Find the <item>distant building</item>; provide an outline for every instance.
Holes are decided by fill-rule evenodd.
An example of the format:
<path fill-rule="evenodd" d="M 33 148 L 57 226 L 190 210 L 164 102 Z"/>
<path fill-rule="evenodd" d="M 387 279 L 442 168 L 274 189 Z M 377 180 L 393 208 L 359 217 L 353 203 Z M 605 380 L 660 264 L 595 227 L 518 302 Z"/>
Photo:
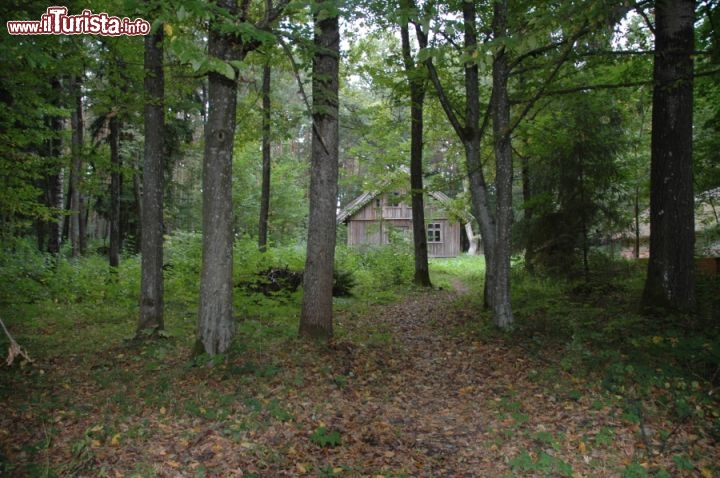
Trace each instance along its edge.
<path fill-rule="evenodd" d="M 337 224 L 347 224 L 347 245 L 384 245 L 396 240 L 405 240 L 412 243 L 412 209 L 410 203 L 410 195 L 404 190 L 389 192 L 367 192 L 357 197 L 337 213 Z M 462 252 L 461 234 L 463 234 L 463 225 L 448 212 L 451 200 L 448 196 L 440 192 L 428 192 L 425 196 L 425 215 L 429 257 L 455 257 Z"/>
<path fill-rule="evenodd" d="M 720 186 L 698 194 L 695 199 L 695 220 L 696 256 L 701 257 L 720 257 Z M 638 236 L 640 240 L 639 257 L 645 258 L 649 256 L 650 220 L 649 210 L 645 210 L 640 215 Z M 634 253 L 632 247 L 632 243 L 635 238 L 635 231 L 633 230 L 624 232 L 621 236 L 624 246 L 621 254 L 625 257 L 632 257 Z"/>

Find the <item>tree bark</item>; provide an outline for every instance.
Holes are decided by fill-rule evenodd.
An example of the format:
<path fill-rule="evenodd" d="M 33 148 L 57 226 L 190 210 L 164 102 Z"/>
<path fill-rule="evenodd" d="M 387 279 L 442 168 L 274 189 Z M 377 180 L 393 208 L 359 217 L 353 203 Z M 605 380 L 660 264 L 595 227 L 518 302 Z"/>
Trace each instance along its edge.
<path fill-rule="evenodd" d="M 666 309 L 689 313 L 695 308 L 694 247 L 694 208 L 692 142 L 693 100 L 694 0 L 656 0 L 655 5 L 656 33 L 655 38 L 654 81 L 651 146 L 650 239 L 650 255 L 643 297 L 643 306 L 647 309 Z"/>
<path fill-rule="evenodd" d="M 47 157 L 47 173 L 41 178 L 41 189 L 43 193 L 42 203 L 50 209 L 50 219 L 46 220 L 42 219 L 37 219 L 37 232 L 38 248 L 56 256 L 60 251 L 60 246 L 62 238 L 62 218 L 59 213 L 64 209 L 63 192 L 63 173 L 61 161 L 62 151 L 62 132 L 64 125 L 63 119 L 58 116 L 47 116 L 45 121 L 49 131 L 49 136 L 45 141 L 40 155 Z M 52 91 L 54 96 L 53 103 L 57 108 L 61 106 L 60 98 L 62 94 L 62 84 L 59 79 L 55 78 L 51 80 Z"/>
<path fill-rule="evenodd" d="M 204 352 L 211 355 L 224 353 L 230 346 L 234 331 L 232 295 L 233 246 L 232 173 L 233 148 L 236 122 L 237 80 L 228 78 L 216 72 L 210 72 L 208 86 L 208 109 L 205 127 L 205 145 L 203 165 L 203 242 L 196 352 Z M 208 47 L 211 56 L 224 60 L 234 59 L 233 42 L 230 36 L 219 31 L 218 26 L 211 24 Z M 225 0 L 218 3 L 232 15 L 237 13 L 236 0 Z"/>
<path fill-rule="evenodd" d="M 232 172 L 232 163 L 236 121 L 237 89 L 237 70 L 233 66 L 233 78 L 229 78 L 214 71 L 209 72 L 207 99 L 208 106 L 205 127 L 205 146 L 203 164 L 203 243 L 200 292 L 195 352 L 213 355 L 226 352 L 230 346 L 234 331 L 232 295 L 233 245 Z M 218 16 L 210 25 L 208 48 L 209 55 L 222 61 L 242 61 L 249 51 L 257 48 L 262 44 L 257 40 L 227 31 L 227 20 Z M 239 10 L 236 0 L 218 0 L 218 7 L 241 24 L 247 24 L 251 5 L 249 1 L 243 1 Z M 269 0 L 265 4 L 264 20 L 252 26 L 259 30 L 265 29 L 282 14 L 287 1 L 281 0 L 275 8 Z"/>
<path fill-rule="evenodd" d="M 411 139 L 410 154 L 410 173 L 414 255 L 414 284 L 424 287 L 431 287 L 428 260 L 428 247 L 424 209 L 423 160 L 423 111 L 426 92 L 425 85 L 425 79 L 412 57 L 407 16 L 401 21 L 401 37 L 404 66 L 410 92 Z M 401 8 L 408 8 L 407 0 L 402 0 Z M 428 47 L 420 39 L 419 45 L 421 49 Z"/>
<path fill-rule="evenodd" d="M 495 257 L 496 235 L 495 214 L 490 202 L 490 196 L 481 161 L 481 142 L 487 123 L 487 114 L 481 125 L 480 118 L 480 106 L 479 75 L 477 63 L 472 60 L 466 62 L 464 68 L 465 98 L 465 112 L 464 125 L 458 118 L 443 87 L 431 57 L 428 57 L 425 62 L 432 83 L 438 95 L 442 107 L 454 130 L 463 143 L 466 161 L 471 199 L 471 210 L 479 225 L 485 261 L 484 306 L 494 311 L 494 294 L 496 279 Z M 464 28 L 464 42 L 465 50 L 469 54 L 477 49 L 476 8 L 474 2 L 463 2 L 462 9 Z M 417 36 L 427 38 L 420 26 L 416 25 Z"/>
<path fill-rule="evenodd" d="M 526 272 L 534 274 L 534 250 L 535 246 L 530 229 L 533 216 L 533 210 L 530 204 L 532 197 L 532 190 L 530 168 L 530 158 L 526 156 L 521 156 L 521 163 L 522 192 L 523 200 L 523 220 L 525 224 L 525 252 L 524 259 Z"/>
<path fill-rule="evenodd" d="M 497 194 L 497 229 L 495 255 L 495 285 L 493 301 L 494 321 L 499 328 L 506 329 L 512 326 L 514 321 L 510 300 L 510 277 L 511 231 L 513 219 L 512 200 L 513 167 L 510 131 L 510 105 L 507 85 L 509 74 L 507 51 L 504 46 L 500 46 L 493 63 L 493 89 L 492 100 L 494 148 L 496 167 L 496 177 L 495 182 Z M 496 40 L 507 38 L 508 0 L 496 0 L 494 4 L 493 29 Z"/>
<path fill-rule="evenodd" d="M 640 188 L 639 184 L 636 184 L 634 194 L 634 227 L 635 231 L 634 238 L 634 244 L 633 255 L 635 259 L 640 259 L 640 243 L 641 239 L 640 230 Z"/>
<path fill-rule="evenodd" d="M 262 101 L 262 114 L 263 118 L 262 129 L 262 177 L 261 192 L 260 209 L 258 243 L 259 250 L 263 252 L 267 250 L 268 223 L 270 202 L 271 170 L 271 100 L 270 96 L 271 82 L 271 66 L 267 63 L 263 68 Z"/>
<path fill-rule="evenodd" d="M 313 127 L 309 200 L 310 211 L 308 229 L 307 255 L 303 283 L 304 293 L 299 330 L 301 336 L 313 338 L 330 338 L 333 332 L 332 299 L 333 275 L 336 238 L 336 210 L 337 206 L 339 137 L 338 120 L 339 54 L 340 33 L 338 13 L 325 11 L 321 2 L 313 3 L 315 30 L 312 80 L 313 100 Z"/>
<path fill-rule="evenodd" d="M 110 211 L 109 264 L 111 268 L 115 268 L 119 266 L 119 258 L 121 246 L 121 238 L 120 223 L 121 219 L 120 204 L 120 199 L 122 183 L 121 166 L 121 162 L 119 153 L 120 133 L 120 121 L 116 113 L 112 113 L 109 123 L 110 160 L 111 170 L 110 199 Z"/>
<path fill-rule="evenodd" d="M 484 303 L 486 308 L 495 311 L 495 289 L 497 270 L 495 264 L 496 255 L 495 251 L 497 242 L 495 217 L 490 204 L 488 188 L 483 169 L 481 158 L 481 141 L 483 134 L 483 127 L 480 123 L 480 105 L 479 74 L 477 62 L 471 60 L 465 63 L 466 126 L 460 130 L 464 146 L 471 193 L 471 207 L 480 227 L 481 236 L 486 264 L 484 291 Z M 471 52 L 476 50 L 478 45 L 476 27 L 476 8 L 474 2 L 463 2 L 464 40 L 467 51 Z M 447 114 L 449 107 L 445 109 Z"/>
<path fill-rule="evenodd" d="M 80 188 L 81 181 L 83 157 L 82 158 L 84 135 L 84 118 L 81 87 L 83 81 L 78 77 L 73 78 L 73 91 L 75 106 L 71 116 L 71 127 L 72 131 L 71 148 L 71 163 L 69 183 L 70 209 L 68 234 L 71 245 L 72 257 L 77 257 L 85 253 L 81 236 L 83 232 L 81 225 L 83 215 Z"/>
<path fill-rule="evenodd" d="M 145 36 L 145 54 L 144 61 L 145 73 L 144 84 L 146 97 L 144 107 L 145 139 L 142 175 L 142 192 L 140 204 L 142 234 L 140 235 L 141 267 L 140 313 L 137 328 L 136 336 L 140 337 L 145 334 L 154 335 L 164 329 L 163 233 L 164 149 L 165 124 L 164 117 L 163 27 L 161 23 L 155 33 Z"/>

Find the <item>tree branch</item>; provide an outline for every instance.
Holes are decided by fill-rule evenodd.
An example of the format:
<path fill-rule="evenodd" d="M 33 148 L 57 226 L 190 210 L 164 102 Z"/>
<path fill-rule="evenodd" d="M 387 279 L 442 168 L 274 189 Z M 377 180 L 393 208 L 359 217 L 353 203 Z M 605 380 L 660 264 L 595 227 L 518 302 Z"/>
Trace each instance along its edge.
<path fill-rule="evenodd" d="M 8 355 L 5 362 L 6 362 L 7 366 L 11 366 L 16 358 L 19 356 L 23 358 L 28 362 L 33 362 L 33 360 L 29 357 L 28 353 L 24 350 L 20 346 L 11 335 L 7 329 L 2 319 L 0 317 L 0 324 L 5 334 L 9 338 L 10 344 L 8 350 Z"/>
<path fill-rule="evenodd" d="M 510 127 L 511 134 L 528 113 L 537 101 L 539 99 L 543 96 L 547 88 L 556 78 L 561 68 L 566 62 L 573 50 L 573 45 L 588 29 L 587 20 L 582 27 L 566 42 L 567 47 L 557 62 L 555 66 L 541 86 L 527 103 L 525 107 L 512 123 Z"/>

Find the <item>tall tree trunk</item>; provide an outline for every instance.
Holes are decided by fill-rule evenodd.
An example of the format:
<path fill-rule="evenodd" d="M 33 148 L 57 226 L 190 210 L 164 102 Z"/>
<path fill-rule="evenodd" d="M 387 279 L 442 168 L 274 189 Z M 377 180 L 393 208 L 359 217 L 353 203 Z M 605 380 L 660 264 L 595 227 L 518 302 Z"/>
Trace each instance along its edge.
<path fill-rule="evenodd" d="M 83 242 L 81 239 L 81 224 L 83 215 L 80 189 L 82 170 L 84 131 L 84 119 L 82 99 L 82 81 L 80 76 L 73 78 L 72 85 L 75 105 L 71 117 L 71 127 L 72 131 L 71 148 L 71 163 L 69 183 L 70 208 L 69 223 L 69 240 L 71 244 L 72 256 L 77 257 L 81 255 L 85 252 L 82 246 Z"/>
<path fill-rule="evenodd" d="M 62 218 L 59 214 L 64 209 L 63 192 L 63 174 L 61 161 L 62 151 L 62 132 L 64 125 L 63 119 L 58 116 L 47 116 L 46 123 L 50 132 L 50 137 L 46 140 L 41 154 L 47 158 L 47 172 L 41 181 L 43 196 L 42 202 L 51 210 L 50 220 L 38 220 L 37 227 L 38 248 L 44 250 L 52 254 L 59 254 L 62 237 Z M 59 79 L 52 79 L 51 84 L 54 97 L 53 102 L 55 106 L 60 106 L 60 98 L 62 94 L 62 85 Z"/>
<path fill-rule="evenodd" d="M 210 72 L 208 86 L 208 109 L 205 127 L 205 146 L 203 166 L 203 242 L 196 352 L 204 352 L 211 355 L 223 353 L 229 349 L 234 332 L 232 293 L 233 247 L 232 172 L 233 149 L 236 123 L 237 79 L 230 79 L 216 72 Z M 230 35 L 222 33 L 220 25 L 211 24 L 208 47 L 210 56 L 226 61 L 236 59 L 233 50 L 237 47 Z M 236 0 L 224 0 L 217 3 L 233 16 L 237 14 Z"/>
<path fill-rule="evenodd" d="M 640 232 L 640 187 L 637 183 L 635 187 L 634 202 L 634 224 L 635 228 L 634 247 L 633 254 L 635 259 L 639 259 L 640 255 L 640 243 L 641 239 Z"/>
<path fill-rule="evenodd" d="M 493 303 L 494 297 L 496 270 L 495 264 L 496 230 L 494 213 L 490 201 L 490 196 L 481 161 L 481 142 L 487 123 L 487 114 L 482 124 L 480 122 L 480 106 L 479 75 L 477 62 L 471 59 L 464 64 L 465 98 L 465 113 L 464 124 L 460 122 L 441 83 L 438 73 L 432 61 L 432 57 L 428 57 L 425 62 L 432 83 L 438 95 L 442 107 L 457 136 L 461 139 L 464 149 L 471 196 L 471 210 L 479 225 L 485 260 L 484 304 L 486 308 L 494 309 Z M 476 27 L 476 5 L 472 2 L 463 2 L 462 9 L 464 28 L 464 44 L 466 52 L 471 55 L 478 47 Z M 417 36 L 427 43 L 427 38 L 420 25 L 416 24 Z"/>
<path fill-rule="evenodd" d="M 487 183 L 484 175 L 481 157 L 481 140 L 483 132 L 480 123 L 480 101 L 478 64 L 472 60 L 465 63 L 466 126 L 460 130 L 465 152 L 471 195 L 471 205 L 472 211 L 478 222 L 480 229 L 486 265 L 485 264 L 484 306 L 494 311 L 495 288 L 497 273 L 497 269 L 495 265 L 497 236 L 495 218 L 490 204 Z M 463 2 L 464 38 L 465 46 L 468 52 L 473 52 L 478 48 L 476 25 L 476 8 L 474 2 Z"/>
<path fill-rule="evenodd" d="M 233 68 L 233 79 L 213 71 L 208 74 L 207 109 L 205 128 L 205 147 L 203 165 L 203 244 L 199 306 L 195 349 L 195 353 L 220 354 L 228 350 L 234 333 L 234 325 L 232 300 L 233 226 L 232 191 L 232 163 L 236 121 L 237 87 L 237 70 Z M 218 16 L 210 25 L 208 48 L 209 55 L 223 62 L 238 62 L 243 60 L 249 51 L 259 47 L 262 43 L 226 30 L 228 24 L 226 16 Z M 251 2 L 243 1 L 239 10 L 236 0 L 218 0 L 217 5 L 239 24 L 248 24 Z M 264 19 L 253 26 L 256 30 L 264 30 L 281 15 L 288 1 L 284 0 L 274 7 L 266 0 Z"/>
<path fill-rule="evenodd" d="M 494 148 L 496 168 L 496 177 L 495 182 L 497 194 L 496 216 L 497 224 L 496 247 L 494 251 L 495 281 L 492 300 L 495 324 L 501 328 L 506 329 L 513 325 L 514 319 L 510 302 L 510 276 L 511 232 L 513 216 L 512 199 L 513 168 L 510 129 L 510 106 L 507 85 L 509 74 L 507 51 L 502 45 L 496 53 L 493 65 L 493 86 L 492 103 Z M 493 29 L 495 39 L 503 39 L 507 38 L 508 0 L 496 0 L 494 4 Z"/>
<path fill-rule="evenodd" d="M 264 252 L 267 248 L 268 225 L 270 201 L 271 163 L 271 100 L 270 96 L 271 82 L 271 65 L 265 64 L 263 68 L 262 101 L 262 114 L 263 118 L 262 129 L 262 177 L 261 192 L 260 209 L 258 243 L 259 250 Z"/>
<path fill-rule="evenodd" d="M 144 86 L 146 95 L 144 109 L 145 137 L 140 214 L 142 232 L 140 236 L 141 268 L 140 313 L 136 333 L 138 337 L 145 334 L 155 335 L 164 328 L 163 234 L 164 148 L 165 123 L 164 118 L 163 25 L 160 24 L 155 32 L 145 36 L 145 52 L 144 63 L 145 71 Z"/>
<path fill-rule="evenodd" d="M 695 308 L 694 247 L 694 209 L 692 141 L 693 103 L 694 0 L 656 0 L 655 5 L 656 33 L 655 38 L 654 76 L 651 146 L 650 237 L 650 255 L 642 303 L 646 309 L 660 308 L 688 312 Z"/>
<path fill-rule="evenodd" d="M 111 268 L 115 268 L 119 266 L 119 258 L 121 246 L 121 237 L 120 224 L 121 220 L 120 201 L 122 183 L 121 164 L 119 151 L 120 133 L 120 121 L 116 113 L 112 113 L 109 124 L 110 134 L 109 133 L 110 151 L 111 177 L 110 194 L 110 227 L 109 250 L 109 264 Z"/>
<path fill-rule="evenodd" d="M 425 78 L 413 59 L 411 51 L 407 15 L 401 21 L 401 37 L 404 65 L 410 91 L 411 140 L 410 153 L 410 174 L 412 215 L 415 271 L 414 276 L 414 283 L 424 287 L 431 287 L 428 260 L 428 247 L 424 209 L 423 162 L 423 114 L 425 95 Z M 401 8 L 408 8 L 407 1 L 403 0 L 401 4 Z M 420 49 L 426 48 L 427 45 L 420 41 Z"/>
<path fill-rule="evenodd" d="M 307 255 L 303 283 L 304 292 L 299 330 L 301 336 L 316 338 L 330 338 L 333 332 L 332 299 L 333 275 L 336 238 L 336 216 L 338 185 L 339 130 L 338 125 L 339 50 L 340 36 L 337 12 L 325 10 L 329 7 L 316 1 L 313 5 L 315 29 L 312 81 L 313 99 L 313 127 L 309 200 L 310 211 L 308 229 Z M 333 10 L 337 7 L 330 5 Z"/>
<path fill-rule="evenodd" d="M 530 168 L 530 158 L 527 156 L 521 156 L 521 171 L 522 185 L 523 207 L 523 220 L 525 224 L 525 270 L 531 274 L 535 273 L 534 272 L 533 256 L 535 247 L 530 229 L 533 216 L 533 210 L 531 206 L 532 192 Z"/>

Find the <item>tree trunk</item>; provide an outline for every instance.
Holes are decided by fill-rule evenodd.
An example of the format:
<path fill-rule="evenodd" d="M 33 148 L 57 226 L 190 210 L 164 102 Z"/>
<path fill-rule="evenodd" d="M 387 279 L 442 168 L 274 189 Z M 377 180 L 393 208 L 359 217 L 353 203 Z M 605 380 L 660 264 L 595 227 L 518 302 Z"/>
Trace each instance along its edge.
<path fill-rule="evenodd" d="M 113 114 L 109 126 L 110 131 L 109 135 L 110 149 L 111 176 L 110 195 L 110 212 L 109 223 L 110 227 L 109 242 L 109 263 L 110 267 L 115 268 L 119 266 L 119 257 L 121 245 L 121 240 L 120 223 L 121 219 L 120 208 L 121 183 L 122 179 L 121 172 L 121 164 L 119 152 L 120 122 L 116 114 Z"/>
<path fill-rule="evenodd" d="M 271 68 L 269 64 L 265 64 L 263 68 L 262 101 L 262 111 L 263 117 L 262 130 L 263 134 L 262 141 L 262 176 L 258 243 L 259 250 L 263 252 L 267 250 L 268 223 L 270 202 L 271 160 L 271 100 L 270 96 L 271 82 Z"/>
<path fill-rule="evenodd" d="M 456 134 L 462 141 L 465 153 L 471 199 L 471 210 L 479 225 L 486 265 L 485 269 L 484 300 L 485 307 L 494 310 L 493 305 L 496 269 L 494 264 L 496 240 L 496 230 L 494 213 L 489 200 L 490 196 L 483 171 L 480 148 L 482 136 L 487 123 L 480 124 L 480 101 L 478 65 L 474 60 L 466 61 L 464 68 L 465 90 L 465 118 L 464 125 L 460 122 L 440 81 L 438 73 L 432 61 L 432 57 L 428 57 L 425 62 L 432 83 L 438 95 L 442 107 Z M 465 50 L 471 55 L 477 48 L 476 17 L 476 8 L 474 2 L 463 2 L 462 7 Z M 417 36 L 427 41 L 426 36 L 420 26 L 416 24 Z"/>
<path fill-rule="evenodd" d="M 44 250 L 52 254 L 59 254 L 62 237 L 62 217 L 58 215 L 64 209 L 63 192 L 63 174 L 61 161 L 62 151 L 62 132 L 64 124 L 63 119 L 58 116 L 47 116 L 46 123 L 50 132 L 50 137 L 46 140 L 41 154 L 47 158 L 47 172 L 42 179 L 43 204 L 50 208 L 50 220 L 38 220 L 37 225 L 38 246 L 40 250 Z M 53 79 L 51 83 L 54 96 L 53 102 L 55 106 L 60 107 L 60 98 L 62 94 L 62 83 L 57 79 Z"/>
<path fill-rule="evenodd" d="M 205 145 L 203 167 L 203 243 L 196 351 L 213 355 L 226 352 L 230 346 L 234 331 L 232 294 L 233 248 L 232 164 L 236 120 L 237 80 L 228 78 L 216 72 L 210 72 L 208 86 L 208 109 L 205 127 Z M 210 56 L 225 60 L 236 59 L 233 50 L 235 46 L 231 36 L 221 32 L 218 25 L 211 25 L 208 47 Z M 236 14 L 237 7 L 235 0 L 226 0 L 218 3 L 232 15 Z"/>
<path fill-rule="evenodd" d="M 486 265 L 485 270 L 484 299 L 485 307 L 495 311 L 494 305 L 496 278 L 497 270 L 495 264 L 495 250 L 497 241 L 495 220 L 490 203 L 488 189 L 483 170 L 481 158 L 481 145 L 482 129 L 480 125 L 480 100 L 478 67 L 476 61 L 468 61 L 465 65 L 466 127 L 461 131 L 465 132 L 463 139 L 471 194 L 471 205 L 472 211 L 478 222 L 480 229 Z M 471 52 L 477 50 L 476 14 L 475 4 L 471 2 L 463 2 L 464 40 L 466 49 Z"/>
<path fill-rule="evenodd" d="M 465 232 L 469 242 L 468 247 L 468 255 L 473 255 L 477 254 L 477 240 L 471 222 L 469 222 L 464 225 Z"/>
<path fill-rule="evenodd" d="M 496 215 L 497 225 L 496 246 L 494 251 L 495 281 L 492 299 L 495 325 L 505 330 L 512 326 L 514 321 L 510 300 L 510 276 L 511 232 L 513 216 L 512 203 L 512 192 L 513 174 L 512 151 L 510 132 L 510 106 L 507 85 L 509 74 L 507 51 L 504 47 L 500 47 L 493 62 L 493 89 L 492 102 L 494 149 L 496 164 L 496 171 L 497 211 Z M 507 37 L 508 0 L 496 0 L 494 4 L 493 31 L 496 39 L 503 39 Z"/>
<path fill-rule="evenodd" d="M 163 257 L 163 211 L 164 139 L 165 127 L 164 114 L 163 25 L 159 24 L 156 33 L 145 36 L 145 72 L 144 85 L 146 95 L 144 109 L 145 135 L 144 154 L 142 173 L 142 191 L 140 205 L 140 220 L 142 232 L 140 236 L 141 267 L 140 313 L 137 328 L 136 336 L 140 337 L 146 334 L 154 335 L 164 329 L 163 308 L 164 304 Z"/>
<path fill-rule="evenodd" d="M 521 156 L 521 163 L 522 192 L 523 198 L 523 220 L 525 224 L 525 253 L 524 258 L 526 272 L 534 274 L 534 257 L 533 257 L 535 245 L 530 230 L 533 214 L 533 210 L 530 206 L 532 195 L 530 167 L 530 159 L 526 156 Z"/>
<path fill-rule="evenodd" d="M 639 259 L 640 255 L 640 191 L 640 187 L 637 183 L 635 187 L 634 202 L 634 224 L 635 228 L 634 249 L 633 254 L 635 259 Z"/>
<path fill-rule="evenodd" d="M 299 330 L 301 336 L 316 338 L 330 338 L 333 332 L 332 299 L 333 275 L 336 238 L 336 216 L 338 185 L 338 157 L 339 151 L 338 116 L 339 56 L 340 33 L 337 13 L 324 10 L 322 3 L 314 3 L 315 37 L 312 78 L 313 102 L 313 127 L 309 200 L 310 211 L 308 229 L 307 255 L 303 283 L 304 293 Z"/>
<path fill-rule="evenodd" d="M 70 209 L 68 234 L 73 257 L 77 257 L 85 253 L 82 246 L 83 242 L 81 239 L 81 225 L 83 213 L 82 208 L 80 188 L 82 172 L 82 158 L 84 135 L 84 119 L 81 88 L 82 82 L 80 77 L 73 78 L 73 90 L 75 107 L 71 115 L 71 127 L 72 131 L 71 150 L 71 163 L 69 183 Z"/>
<path fill-rule="evenodd" d="M 407 17 L 403 18 L 401 25 L 401 36 L 404 64 L 410 92 L 411 139 L 410 154 L 410 177 L 415 271 L 414 276 L 414 284 L 424 287 L 431 287 L 428 260 L 428 247 L 424 209 L 423 161 L 423 112 L 425 96 L 425 79 L 412 58 Z M 426 48 L 426 44 L 420 39 L 420 49 Z M 404 8 L 408 7 L 407 2 L 403 1 L 400 5 Z"/>
<path fill-rule="evenodd" d="M 693 96 L 694 10 L 694 0 L 657 0 L 655 4 L 656 32 L 655 38 L 654 77 L 651 147 L 650 238 L 650 254 L 642 304 L 647 310 L 660 308 L 690 313 L 695 308 L 694 247 L 694 206 L 692 144 Z"/>

